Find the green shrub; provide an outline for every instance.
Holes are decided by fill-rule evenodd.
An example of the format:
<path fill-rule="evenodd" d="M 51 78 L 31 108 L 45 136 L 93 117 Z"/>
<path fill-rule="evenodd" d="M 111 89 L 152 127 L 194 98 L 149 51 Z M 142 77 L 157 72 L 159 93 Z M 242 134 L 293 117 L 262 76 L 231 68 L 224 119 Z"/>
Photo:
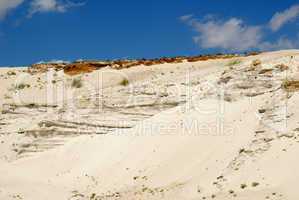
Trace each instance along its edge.
<path fill-rule="evenodd" d="M 240 60 L 234 60 L 230 61 L 227 65 L 228 66 L 232 66 L 236 65 L 241 64 L 242 61 Z"/>
<path fill-rule="evenodd" d="M 125 78 L 126 79 L 124 79 L 119 83 L 124 86 L 130 85 L 129 84 L 129 80 Z"/>

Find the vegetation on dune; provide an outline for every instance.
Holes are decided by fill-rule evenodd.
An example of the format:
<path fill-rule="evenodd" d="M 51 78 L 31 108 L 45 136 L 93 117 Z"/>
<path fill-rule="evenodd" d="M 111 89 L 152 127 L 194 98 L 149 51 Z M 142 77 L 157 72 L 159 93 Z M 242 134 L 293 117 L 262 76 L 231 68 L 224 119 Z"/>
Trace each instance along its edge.
<path fill-rule="evenodd" d="M 82 79 L 79 77 L 75 78 L 72 80 L 72 82 L 71 86 L 74 88 L 81 88 L 83 85 Z"/>
<path fill-rule="evenodd" d="M 129 80 L 126 78 L 124 78 L 120 83 L 120 85 L 125 86 L 129 85 Z"/>
<path fill-rule="evenodd" d="M 234 60 L 230 61 L 227 65 L 228 66 L 232 66 L 241 64 L 243 62 L 240 60 Z"/>
<path fill-rule="evenodd" d="M 299 80 L 287 80 L 287 79 L 283 81 L 282 84 L 282 88 L 288 92 L 294 92 L 299 90 Z"/>
<path fill-rule="evenodd" d="M 22 90 L 26 88 L 30 88 L 30 85 L 28 84 L 23 83 L 19 83 L 19 84 L 14 85 L 14 89 L 17 90 Z"/>

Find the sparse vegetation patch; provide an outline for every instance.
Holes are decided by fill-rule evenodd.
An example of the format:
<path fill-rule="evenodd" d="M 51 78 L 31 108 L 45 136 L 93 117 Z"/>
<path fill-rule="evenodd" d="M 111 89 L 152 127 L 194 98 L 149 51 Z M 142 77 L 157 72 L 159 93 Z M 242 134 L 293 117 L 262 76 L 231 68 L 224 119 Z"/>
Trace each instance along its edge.
<path fill-rule="evenodd" d="M 227 65 L 228 66 L 232 66 L 241 64 L 243 62 L 240 60 L 234 60 L 230 61 Z"/>
<path fill-rule="evenodd" d="M 252 187 L 256 187 L 260 184 L 257 182 L 253 182 L 252 185 Z"/>
<path fill-rule="evenodd" d="M 299 80 L 284 80 L 282 83 L 282 88 L 288 92 L 295 92 L 299 90 Z"/>
<path fill-rule="evenodd" d="M 8 71 L 7 74 L 9 76 L 15 76 L 16 74 L 16 72 L 12 71 Z"/>
<path fill-rule="evenodd" d="M 244 189 L 248 186 L 245 184 L 241 184 L 240 188 L 243 189 Z"/>
<path fill-rule="evenodd" d="M 124 78 L 120 83 L 120 85 L 125 86 L 129 85 L 129 80 L 126 78 Z"/>
<path fill-rule="evenodd" d="M 28 84 L 23 83 L 19 83 L 19 84 L 14 85 L 14 89 L 17 90 L 22 90 L 26 88 L 30 88 L 30 85 Z"/>
<path fill-rule="evenodd" d="M 72 81 L 72 82 L 71 86 L 74 88 L 81 88 L 83 85 L 82 80 L 79 76 L 78 78 L 74 78 Z"/>

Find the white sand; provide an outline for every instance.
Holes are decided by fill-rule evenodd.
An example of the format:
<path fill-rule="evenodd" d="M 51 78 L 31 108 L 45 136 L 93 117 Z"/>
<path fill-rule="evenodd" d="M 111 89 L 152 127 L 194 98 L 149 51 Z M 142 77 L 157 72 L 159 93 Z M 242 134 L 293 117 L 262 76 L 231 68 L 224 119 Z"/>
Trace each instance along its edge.
<path fill-rule="evenodd" d="M 241 59 L 242 63 L 232 66 L 226 66 L 231 60 L 219 60 L 193 63 L 167 64 L 149 67 L 141 66 L 119 71 L 104 69 L 82 76 L 84 86 L 78 89 L 72 88 L 70 78 L 59 72 L 57 77 L 68 83 L 65 89 L 57 88 L 57 97 L 47 102 L 46 89 L 48 84 L 44 83 L 47 74 L 30 75 L 25 81 L 31 87 L 16 91 L 22 96 L 14 99 L 6 98 L 16 96 L 13 91 L 6 91 L 22 73 L 19 69 L 2 69 L 0 74 L 6 74 L 8 70 L 15 70 L 18 75 L 0 79 L 1 93 L 1 104 L 18 104 L 15 108 L 2 106 L 0 137 L 0 175 L 0 199 L 51 200 L 124 199 L 122 200 L 145 199 L 193 200 L 198 199 L 236 199 L 240 200 L 269 199 L 298 200 L 299 194 L 297 187 L 299 160 L 297 156 L 299 152 L 299 111 L 298 106 L 299 94 L 295 92 L 288 93 L 280 87 L 285 77 L 289 79 L 298 77 L 299 51 L 294 50 L 267 53 Z M 263 64 L 252 71 L 248 70 L 254 59 L 260 59 Z M 130 86 L 120 86 L 121 76 L 127 76 L 130 82 Z M 283 63 L 289 66 L 289 70 L 283 72 L 274 67 Z M 218 85 L 219 79 L 230 77 L 229 83 Z M 261 69 L 275 69 L 271 74 L 260 74 Z M 43 104 L 59 106 L 54 108 L 41 108 Z M 39 108 L 25 107 L 29 103 L 35 103 Z M 43 82 L 38 85 L 36 81 L 39 76 Z M 67 97 L 63 104 L 62 90 Z M 93 105 L 100 102 L 101 110 Z M 20 103 L 15 103 L 15 99 L 21 99 Z M 75 97 L 67 94 L 78 93 Z M 88 89 L 88 85 L 96 89 Z"/>

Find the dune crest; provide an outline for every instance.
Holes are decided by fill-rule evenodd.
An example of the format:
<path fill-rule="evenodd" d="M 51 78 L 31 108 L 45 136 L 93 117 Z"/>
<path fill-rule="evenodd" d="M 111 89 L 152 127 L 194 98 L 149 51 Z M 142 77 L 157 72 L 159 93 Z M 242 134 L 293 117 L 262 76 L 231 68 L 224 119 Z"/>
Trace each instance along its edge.
<path fill-rule="evenodd" d="M 185 200 L 206 199 L 227 200 L 231 199 L 248 200 L 254 199 L 297 200 L 299 195 L 297 188 L 299 161 L 296 157 L 299 153 L 299 93 L 299 50 L 289 50 L 234 57 L 219 57 L 215 59 L 179 60 L 156 60 L 146 66 L 140 61 L 119 64 L 116 68 L 111 65 L 90 64 L 57 64 L 58 67 L 47 66 L 32 68 L 0 68 L 0 100 L 1 104 L 0 139 L 0 199 L 47 200 L 55 199 L 60 200 L 149 200 Z"/>

